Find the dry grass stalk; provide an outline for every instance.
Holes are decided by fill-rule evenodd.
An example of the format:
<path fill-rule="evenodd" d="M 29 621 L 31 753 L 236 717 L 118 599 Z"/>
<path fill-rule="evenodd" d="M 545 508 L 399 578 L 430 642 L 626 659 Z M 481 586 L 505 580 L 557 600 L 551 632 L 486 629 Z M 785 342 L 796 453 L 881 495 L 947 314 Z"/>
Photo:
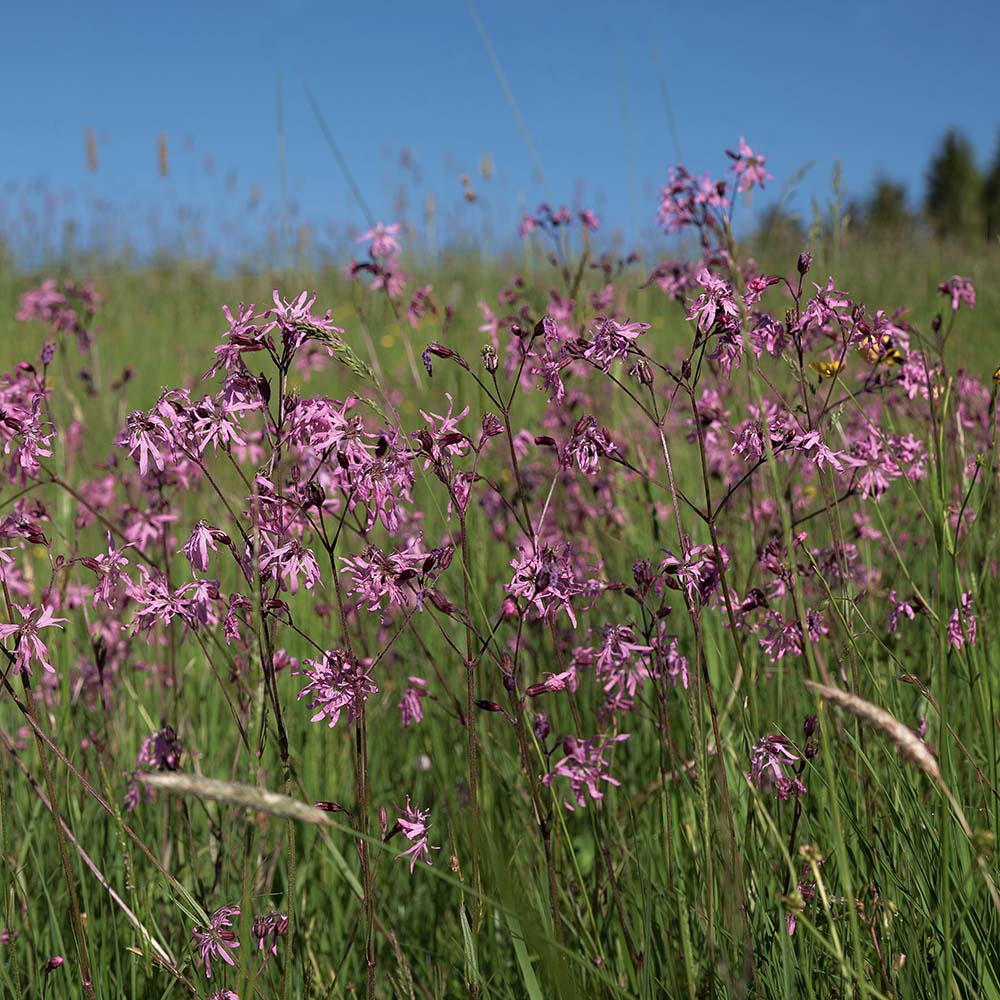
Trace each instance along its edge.
<path fill-rule="evenodd" d="M 936 759 L 925 743 L 908 727 L 885 710 L 851 693 L 807 679 L 805 685 L 825 700 L 831 702 L 867 722 L 892 740 L 901 756 L 913 763 L 936 783 L 943 785 L 943 781 Z"/>
<path fill-rule="evenodd" d="M 139 780 L 148 787 L 184 796 L 189 795 L 205 800 L 215 801 L 314 825 L 337 826 L 323 810 L 283 795 L 258 787 L 185 773 L 149 773 L 139 775 Z"/>
<path fill-rule="evenodd" d="M 857 696 L 833 687 L 806 679 L 806 686 L 825 700 L 833 703 L 868 723 L 893 741 L 901 755 L 913 763 L 937 784 L 950 806 L 967 839 L 975 846 L 976 838 L 957 799 L 941 775 L 936 759 L 920 738 L 910 729 L 885 710 Z M 981 852 L 976 850 L 976 862 L 996 911 L 1000 914 L 1000 895 L 993 881 L 991 873 Z"/>

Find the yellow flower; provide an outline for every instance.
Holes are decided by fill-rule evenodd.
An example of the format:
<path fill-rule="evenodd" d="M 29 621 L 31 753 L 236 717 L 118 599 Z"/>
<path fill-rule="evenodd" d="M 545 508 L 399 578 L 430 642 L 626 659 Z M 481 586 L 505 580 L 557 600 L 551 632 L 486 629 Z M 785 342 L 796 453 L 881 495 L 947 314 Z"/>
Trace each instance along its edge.
<path fill-rule="evenodd" d="M 810 369 L 817 373 L 821 380 L 835 378 L 843 369 L 845 364 L 841 361 L 823 361 L 819 362 L 813 362 L 809 364 Z"/>

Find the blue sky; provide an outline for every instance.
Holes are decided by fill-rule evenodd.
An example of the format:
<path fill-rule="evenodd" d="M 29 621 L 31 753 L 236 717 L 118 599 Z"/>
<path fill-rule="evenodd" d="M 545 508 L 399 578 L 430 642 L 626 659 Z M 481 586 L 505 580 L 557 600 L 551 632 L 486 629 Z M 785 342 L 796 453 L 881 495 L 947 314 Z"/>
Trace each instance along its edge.
<path fill-rule="evenodd" d="M 514 236 L 519 206 L 531 208 L 542 199 L 595 206 L 607 232 L 622 228 L 630 241 L 652 229 L 658 189 L 671 162 L 720 174 L 741 135 L 767 157 L 775 194 L 798 169 L 812 162 L 792 205 L 807 216 L 811 196 L 828 197 L 834 162 L 839 158 L 849 192 L 863 195 L 879 172 L 906 183 L 912 199 L 921 196 L 928 155 L 948 126 L 966 131 L 984 164 L 995 152 L 1000 116 L 996 42 L 1000 35 L 1000 5 L 989 3 L 736 3 L 608 2 L 477 1 L 477 10 L 545 173 L 542 180 L 465 0 L 367 3 L 289 1 L 58 4 L 42 0 L 5 10 L 3 155 L 0 160 L 0 226 L 38 235 L 68 215 L 110 218 L 142 246 L 166 238 L 182 225 L 199 224 L 205 244 L 234 252 L 278 225 L 291 205 L 291 230 L 306 221 L 320 243 L 366 222 L 305 98 L 311 90 L 375 217 L 389 222 L 401 214 L 420 224 L 427 193 L 435 193 L 440 241 L 457 225 L 496 245 Z M 157 173 L 157 138 L 166 135 L 171 169 L 164 180 Z M 84 140 L 89 127 L 96 137 L 99 170 L 88 173 Z M 474 206 L 462 201 L 461 174 L 467 174 L 481 199 Z M 287 196 L 283 195 L 278 117 L 280 86 Z M 496 174 L 486 182 L 478 172 L 483 154 L 492 156 Z M 411 151 L 416 170 L 401 165 L 402 149 Z M 401 187 L 409 192 L 405 210 L 396 201 Z M 255 186 L 261 203 L 247 210 Z"/>

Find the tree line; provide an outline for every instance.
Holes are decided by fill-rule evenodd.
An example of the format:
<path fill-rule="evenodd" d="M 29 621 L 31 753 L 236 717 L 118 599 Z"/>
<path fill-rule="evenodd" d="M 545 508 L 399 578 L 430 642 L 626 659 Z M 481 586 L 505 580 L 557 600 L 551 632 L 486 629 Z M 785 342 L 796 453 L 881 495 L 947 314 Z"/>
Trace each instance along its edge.
<path fill-rule="evenodd" d="M 994 241 L 1000 236 L 1000 141 L 986 172 L 980 171 L 971 142 L 957 130 L 950 130 L 945 135 L 932 157 L 928 167 L 922 208 L 924 220 L 939 238 L 967 241 L 984 240 Z M 904 186 L 883 178 L 877 181 L 870 197 L 863 207 L 861 219 L 867 226 L 878 229 L 909 227 L 921 221 L 907 206 Z"/>
<path fill-rule="evenodd" d="M 942 240 L 958 241 L 970 244 L 1000 241 L 1000 136 L 992 159 L 984 171 L 978 164 L 972 144 L 959 130 L 951 129 L 943 136 L 928 163 L 921 200 L 915 205 L 905 185 L 886 176 L 877 177 L 867 198 L 841 199 L 838 170 L 835 196 L 824 212 L 814 203 L 814 225 L 825 229 L 834 223 L 833 216 L 839 216 L 853 230 L 867 236 L 892 238 L 904 235 L 930 235 Z M 775 205 L 763 218 L 758 235 L 780 239 L 802 233 L 805 229 L 798 218 Z"/>

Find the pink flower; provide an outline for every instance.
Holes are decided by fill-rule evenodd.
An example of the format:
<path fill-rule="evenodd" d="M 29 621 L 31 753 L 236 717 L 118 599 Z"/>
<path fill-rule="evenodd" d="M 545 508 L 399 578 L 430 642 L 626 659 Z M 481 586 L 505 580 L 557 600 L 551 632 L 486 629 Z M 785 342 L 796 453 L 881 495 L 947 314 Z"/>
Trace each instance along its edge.
<path fill-rule="evenodd" d="M 57 626 L 68 619 L 54 617 L 54 607 L 46 605 L 40 609 L 14 604 L 22 619 L 19 624 L 0 624 L 0 641 L 14 637 L 16 642 L 13 657 L 15 669 L 29 676 L 31 675 L 31 663 L 33 659 L 40 663 L 46 671 L 54 673 L 54 668 L 49 660 L 49 650 L 39 636 L 39 629 Z"/>
<path fill-rule="evenodd" d="M 173 450 L 170 441 L 170 431 L 159 417 L 139 411 L 134 411 L 128 418 L 127 428 L 122 437 L 122 443 L 127 446 L 131 456 L 135 458 L 137 451 L 140 474 L 145 477 L 151 464 L 159 471 L 164 471 L 164 451 L 168 454 Z"/>
<path fill-rule="evenodd" d="M 747 283 L 747 290 L 743 295 L 744 302 L 748 307 L 757 303 L 761 298 L 767 288 L 779 282 L 781 279 L 776 276 L 756 276 L 749 279 Z"/>
<path fill-rule="evenodd" d="M 116 602 L 116 591 L 119 585 L 123 583 L 128 586 L 130 582 L 124 570 L 130 564 L 124 554 L 124 550 L 133 546 L 127 544 L 117 548 L 112 535 L 108 530 L 107 535 L 108 551 L 97 556 L 82 558 L 81 563 L 98 575 L 99 580 L 94 589 L 93 604 L 95 608 L 100 600 L 110 609 L 114 609 Z"/>
<path fill-rule="evenodd" d="M 208 927 L 204 930 L 198 925 L 191 931 L 201 960 L 205 966 L 206 977 L 211 979 L 211 961 L 220 959 L 230 966 L 235 966 L 235 956 L 231 953 L 241 945 L 236 934 L 232 929 L 232 918 L 240 915 L 241 909 L 239 905 L 221 907 L 211 914 Z"/>
<path fill-rule="evenodd" d="M 282 546 L 270 549 L 262 554 L 260 562 L 260 571 L 263 578 L 279 579 L 292 595 L 298 594 L 300 575 L 306 589 L 310 590 L 318 584 L 322 586 L 321 572 L 314 553 L 300 543 L 296 538 Z"/>
<path fill-rule="evenodd" d="M 214 552 L 218 551 L 215 540 L 226 537 L 225 533 L 208 525 L 204 520 L 199 520 L 191 534 L 188 541 L 180 551 L 187 557 L 193 569 L 203 572 L 207 570 L 209 549 Z"/>
<path fill-rule="evenodd" d="M 365 603 L 369 611 L 379 610 L 385 600 L 389 607 L 406 607 L 414 590 L 406 585 L 417 578 L 419 570 L 428 558 L 429 554 L 419 549 L 417 540 L 413 539 L 407 548 L 387 553 L 370 544 L 361 555 L 349 557 L 341 557 L 345 570 L 355 579 L 348 591 Z"/>
<path fill-rule="evenodd" d="M 887 623 L 887 628 L 890 633 L 896 632 L 900 618 L 905 617 L 913 621 L 917 610 L 914 600 L 900 600 L 895 589 L 891 589 L 888 596 L 890 605 Z"/>
<path fill-rule="evenodd" d="M 355 242 L 360 244 L 371 240 L 370 252 L 371 258 L 380 257 L 392 258 L 399 254 L 401 248 L 396 235 L 399 229 L 399 223 L 386 225 L 382 223 L 376 223 L 373 227 L 358 237 Z"/>
<path fill-rule="evenodd" d="M 565 446 L 562 456 L 562 466 L 567 469 L 571 468 L 574 462 L 585 475 L 594 476 L 600 469 L 600 458 L 619 454 L 617 449 L 611 440 L 607 429 L 598 426 L 596 419 L 592 416 L 586 416 L 579 419 L 572 436 Z"/>
<path fill-rule="evenodd" d="M 608 373 L 613 360 L 618 359 L 625 360 L 636 339 L 650 329 L 650 324 L 638 322 L 620 323 L 610 318 L 598 317 L 595 321 L 595 331 L 591 342 L 584 352 L 585 356 L 604 371 Z"/>
<path fill-rule="evenodd" d="M 407 319 L 411 326 L 416 329 L 421 319 L 428 313 L 437 314 L 437 309 L 430 297 L 432 286 L 429 284 L 418 287 L 413 293 L 406 311 Z"/>
<path fill-rule="evenodd" d="M 594 663 L 596 676 L 604 682 L 604 690 L 609 693 L 616 692 L 633 700 L 639 689 L 651 675 L 648 656 L 653 647 L 637 642 L 632 628 L 627 625 L 605 625 L 603 641 Z"/>
<path fill-rule="evenodd" d="M 975 643 L 977 635 L 977 620 L 973 612 L 974 604 L 971 592 L 966 592 L 961 595 L 960 606 L 953 611 L 948 623 L 947 629 L 948 641 L 957 650 L 962 649 L 966 642 L 971 646 Z"/>
<path fill-rule="evenodd" d="M 468 452 L 470 445 L 468 438 L 459 428 L 459 422 L 470 413 L 470 409 L 467 405 L 459 414 L 453 414 L 454 400 L 450 392 L 444 392 L 448 402 L 447 414 L 443 415 L 431 412 L 419 411 L 421 415 L 429 425 L 430 448 L 424 450 L 429 457 L 424 464 L 425 470 L 433 462 L 439 462 L 446 455 L 453 457 L 461 457 Z"/>
<path fill-rule="evenodd" d="M 602 781 L 616 787 L 620 786 L 620 782 L 608 773 L 604 756 L 613 745 L 629 739 L 629 734 L 620 734 L 611 738 L 600 734 L 585 740 L 568 735 L 563 742 L 564 758 L 556 764 L 554 769 L 542 778 L 543 785 L 549 786 L 556 777 L 564 777 L 570 780 L 571 793 L 576 803 L 575 807 L 569 799 L 563 798 L 563 806 L 570 811 L 586 806 L 585 792 L 594 801 L 602 800 L 604 794 L 598 783 Z"/>
<path fill-rule="evenodd" d="M 408 677 L 409 684 L 404 693 L 398 707 L 400 711 L 402 724 L 404 728 L 422 721 L 424 713 L 422 699 L 427 697 L 427 681 L 417 676 Z"/>
<path fill-rule="evenodd" d="M 755 154 L 743 137 L 740 137 L 738 154 L 728 153 L 736 161 L 733 168 L 738 179 L 737 186 L 738 192 L 742 193 L 750 189 L 756 184 L 763 189 L 767 180 L 773 180 L 772 176 L 764 170 L 765 157 Z"/>
<path fill-rule="evenodd" d="M 707 333 L 718 319 L 725 326 L 735 325 L 739 318 L 739 309 L 736 303 L 732 289 L 728 282 L 711 274 L 707 268 L 701 267 L 695 275 L 695 281 L 705 290 L 688 309 L 688 320 L 696 320 L 700 333 Z"/>
<path fill-rule="evenodd" d="M 577 622 L 571 603 L 572 598 L 585 592 L 587 588 L 577 577 L 573 567 L 570 547 L 568 543 L 558 549 L 543 545 L 531 552 L 518 546 L 519 556 L 510 562 L 515 572 L 512 580 L 504 589 L 514 597 L 523 598 L 535 607 L 542 616 L 554 615 L 560 609 L 565 610 L 575 628 Z"/>
<path fill-rule="evenodd" d="M 781 800 L 787 800 L 790 795 L 797 797 L 806 794 L 806 789 L 797 775 L 790 777 L 786 772 L 803 759 L 789 739 L 774 733 L 763 738 L 753 746 L 749 778 L 759 789 L 773 789 L 777 791 Z"/>
<path fill-rule="evenodd" d="M 951 311 L 956 312 L 962 303 L 970 309 L 974 308 L 976 301 L 975 289 L 971 279 L 954 275 L 946 281 L 939 284 L 938 291 L 950 299 Z"/>
<path fill-rule="evenodd" d="M 803 652 L 802 631 L 798 622 L 794 620 L 784 621 L 778 613 L 770 610 L 763 625 L 764 635 L 760 640 L 760 645 L 771 661 L 775 662 L 787 655 L 794 656 L 799 655 Z"/>
<path fill-rule="evenodd" d="M 396 860 L 409 856 L 411 875 L 418 860 L 422 861 L 429 866 L 432 864 L 430 850 L 440 850 L 440 847 L 429 845 L 428 840 L 430 823 L 428 819 L 430 810 L 419 810 L 412 806 L 408 794 L 403 815 L 397 819 L 397 825 L 407 839 L 411 842 L 411 846 L 396 856 Z"/>
<path fill-rule="evenodd" d="M 346 711 L 348 725 L 360 713 L 370 693 L 378 693 L 378 688 L 370 675 L 369 668 L 340 649 L 325 651 L 322 661 L 304 660 L 308 668 L 298 671 L 310 679 L 298 695 L 299 698 L 312 697 L 307 708 L 318 709 L 309 721 L 316 722 L 327 719 L 330 729 L 338 723 L 341 713 Z"/>
<path fill-rule="evenodd" d="M 273 289 L 274 305 L 258 318 L 269 321 L 262 331 L 266 334 L 276 329 L 280 330 L 283 342 L 288 350 L 295 351 L 315 333 L 343 334 L 344 330 L 333 325 L 329 311 L 322 317 L 314 315 L 311 311 L 317 297 L 314 293 L 311 298 L 305 290 L 294 301 L 282 299 L 277 289 Z"/>

